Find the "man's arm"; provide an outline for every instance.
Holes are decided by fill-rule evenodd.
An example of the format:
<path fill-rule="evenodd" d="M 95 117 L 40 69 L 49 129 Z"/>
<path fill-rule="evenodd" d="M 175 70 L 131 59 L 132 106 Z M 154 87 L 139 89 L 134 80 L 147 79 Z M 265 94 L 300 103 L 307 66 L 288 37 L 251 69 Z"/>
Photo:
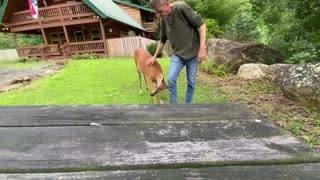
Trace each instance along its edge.
<path fill-rule="evenodd" d="M 200 37 L 200 44 L 198 56 L 199 56 L 199 61 L 200 63 L 205 60 L 206 56 L 206 47 L 205 43 L 206 35 L 206 27 L 205 23 L 201 25 L 199 29 Z"/>
<path fill-rule="evenodd" d="M 156 60 L 156 58 L 159 54 L 163 48 L 164 46 L 164 45 L 160 40 L 157 46 L 156 52 L 155 53 L 151 59 L 149 59 L 148 64 L 150 66 L 152 66 Z"/>

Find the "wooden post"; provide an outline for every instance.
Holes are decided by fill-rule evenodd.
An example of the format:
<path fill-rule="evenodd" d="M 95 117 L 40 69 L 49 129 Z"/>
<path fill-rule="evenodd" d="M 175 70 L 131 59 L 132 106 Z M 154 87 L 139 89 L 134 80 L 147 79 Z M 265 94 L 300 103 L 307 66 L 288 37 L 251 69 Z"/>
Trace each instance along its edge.
<path fill-rule="evenodd" d="M 104 44 L 104 51 L 107 55 L 109 58 L 109 53 L 107 49 L 107 45 L 105 31 L 103 24 L 102 19 L 99 17 L 101 32 Z"/>
<path fill-rule="evenodd" d="M 43 27 L 42 26 L 42 19 L 43 21 L 42 17 L 38 17 L 38 19 L 40 27 L 41 32 L 44 39 L 45 44 L 47 47 L 48 43 L 47 36 L 46 35 Z"/>
<path fill-rule="evenodd" d="M 48 43 L 47 37 L 44 30 L 40 24 L 40 26 L 42 35 L 44 39 L 45 44 L 47 47 Z"/>
<path fill-rule="evenodd" d="M 65 25 L 63 25 L 63 28 L 66 39 L 66 40 L 69 45 L 70 42 L 67 30 Z"/>
<path fill-rule="evenodd" d="M 16 35 L 13 31 L 12 33 L 11 27 L 10 29 L 12 38 L 16 49 L 16 51 L 19 57 L 20 55 L 21 57 L 21 54 L 18 50 L 19 47 L 17 42 L 16 39 Z"/>
<path fill-rule="evenodd" d="M 41 23 L 40 26 L 43 38 L 44 38 L 45 46 L 41 48 L 40 47 L 41 53 L 41 59 L 43 60 L 47 60 L 50 56 L 50 49 L 46 54 L 46 50 L 48 47 L 48 41 L 45 33 L 43 28 L 42 27 Z"/>

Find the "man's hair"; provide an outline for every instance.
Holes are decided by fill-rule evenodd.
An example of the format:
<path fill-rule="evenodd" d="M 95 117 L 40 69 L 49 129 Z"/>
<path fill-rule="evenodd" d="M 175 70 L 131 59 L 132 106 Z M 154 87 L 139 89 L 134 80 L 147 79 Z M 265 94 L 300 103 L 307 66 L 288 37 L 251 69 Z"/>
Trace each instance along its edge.
<path fill-rule="evenodd" d="M 169 0 L 151 0 L 150 4 L 151 8 L 153 8 L 154 9 L 159 7 L 169 2 L 167 1 Z"/>

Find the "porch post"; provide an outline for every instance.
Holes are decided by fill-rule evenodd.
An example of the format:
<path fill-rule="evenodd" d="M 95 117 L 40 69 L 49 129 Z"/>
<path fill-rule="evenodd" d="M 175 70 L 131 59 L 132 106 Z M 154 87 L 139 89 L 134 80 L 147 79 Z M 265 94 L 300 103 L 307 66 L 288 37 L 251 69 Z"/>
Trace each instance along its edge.
<path fill-rule="evenodd" d="M 48 42 L 47 37 L 43 28 L 41 24 L 40 23 L 40 27 L 42 35 L 44 39 L 45 45 L 48 45 Z"/>
<path fill-rule="evenodd" d="M 65 25 L 63 25 L 63 28 L 67 43 L 62 45 L 61 47 L 63 52 L 63 56 L 66 58 L 71 56 L 72 54 L 71 50 L 70 49 L 70 41 L 67 29 Z"/>
<path fill-rule="evenodd" d="M 20 55 L 21 57 L 21 54 L 18 50 L 19 47 L 18 44 L 16 40 L 16 33 L 15 33 L 11 31 L 11 35 L 16 49 L 16 51 L 19 57 Z"/>
<path fill-rule="evenodd" d="M 103 19 L 99 18 L 101 31 L 102 36 L 104 44 L 104 49 L 105 53 L 109 56 L 109 51 L 108 53 L 106 38 L 105 31 L 102 20 Z"/>
<path fill-rule="evenodd" d="M 65 25 L 63 25 L 63 28 L 66 39 L 66 40 L 69 45 L 70 42 L 67 30 Z"/>
<path fill-rule="evenodd" d="M 43 21 L 39 20 L 40 21 L 39 25 L 40 23 L 40 28 L 43 38 L 44 38 L 45 46 L 43 46 L 40 48 L 39 48 L 41 52 L 41 59 L 43 60 L 47 60 L 50 56 L 50 49 L 47 53 L 46 51 L 48 47 L 48 42 L 47 37 L 45 33 L 44 28 L 42 26 L 42 22 Z"/>

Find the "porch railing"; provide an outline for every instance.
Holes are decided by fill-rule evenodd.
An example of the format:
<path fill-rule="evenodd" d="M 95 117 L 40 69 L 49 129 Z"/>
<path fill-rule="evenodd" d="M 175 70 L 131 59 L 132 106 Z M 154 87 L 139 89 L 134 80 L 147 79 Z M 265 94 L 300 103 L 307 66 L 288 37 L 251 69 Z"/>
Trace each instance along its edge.
<path fill-rule="evenodd" d="M 21 47 L 17 49 L 18 55 L 21 57 L 26 57 L 37 56 L 41 56 L 41 52 L 40 49 L 43 45 L 39 46 L 33 46 L 25 47 Z"/>
<path fill-rule="evenodd" d="M 34 19 L 36 18 L 31 17 L 30 12 L 29 10 L 22 11 L 13 13 L 10 22 L 12 27 L 21 25 L 30 24 L 35 24 L 40 22 L 45 23 L 56 22 L 60 22 L 66 20 L 80 19 L 81 18 L 90 16 L 94 19 L 95 13 L 92 9 L 82 2 L 75 2 L 77 3 L 68 4 L 64 4 L 46 7 L 39 8 L 38 13 L 39 11 L 39 19 Z"/>
<path fill-rule="evenodd" d="M 18 48 L 17 51 L 19 55 L 20 56 L 25 57 L 29 57 L 40 56 L 44 59 L 45 59 L 53 55 L 60 55 L 61 53 L 59 49 L 58 45 L 54 44 L 52 45 L 42 45 L 38 46 L 24 47 Z"/>
<path fill-rule="evenodd" d="M 71 43 L 69 44 L 71 52 L 74 53 L 81 53 L 98 52 L 104 52 L 105 50 L 103 40 L 100 40 L 98 41 L 83 42 Z"/>
<path fill-rule="evenodd" d="M 22 47 L 17 49 L 18 55 L 21 57 L 30 57 L 37 56 L 43 59 L 47 59 L 54 56 L 58 56 L 67 58 L 74 54 L 79 53 L 105 53 L 105 49 L 107 49 L 107 53 L 109 57 L 133 57 L 136 49 L 141 47 L 146 48 L 149 44 L 157 42 L 156 41 L 142 37 L 135 36 L 137 37 L 128 37 L 111 39 L 107 39 L 106 43 L 107 47 L 105 48 L 103 40 L 71 43 L 66 43 L 60 46 L 55 44 L 51 45 L 32 46 L 28 47 Z"/>

